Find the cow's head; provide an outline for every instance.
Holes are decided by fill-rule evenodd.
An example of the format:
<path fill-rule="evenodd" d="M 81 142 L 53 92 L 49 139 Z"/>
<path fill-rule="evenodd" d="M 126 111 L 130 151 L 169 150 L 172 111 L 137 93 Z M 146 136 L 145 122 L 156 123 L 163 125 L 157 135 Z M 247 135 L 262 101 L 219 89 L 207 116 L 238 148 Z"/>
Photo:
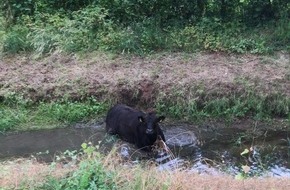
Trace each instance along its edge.
<path fill-rule="evenodd" d="M 145 124 L 146 128 L 146 134 L 156 134 L 157 132 L 158 123 L 164 120 L 165 118 L 165 116 L 158 116 L 158 118 L 154 112 L 150 112 L 152 113 L 145 114 L 143 115 L 138 117 L 139 121 Z"/>

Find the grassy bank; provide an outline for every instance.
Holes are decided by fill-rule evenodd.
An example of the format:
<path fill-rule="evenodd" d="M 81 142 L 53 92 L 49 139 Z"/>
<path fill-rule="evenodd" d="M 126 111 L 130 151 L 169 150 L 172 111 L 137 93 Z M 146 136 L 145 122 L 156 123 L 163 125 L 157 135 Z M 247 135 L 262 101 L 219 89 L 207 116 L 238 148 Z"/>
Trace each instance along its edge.
<path fill-rule="evenodd" d="M 138 190 L 145 189 L 162 189 L 166 190 L 187 189 L 233 189 L 286 189 L 290 186 L 288 178 L 248 178 L 245 176 L 236 180 L 233 176 L 223 175 L 212 176 L 208 175 L 200 175 L 187 171 L 180 170 L 172 171 L 160 171 L 153 165 L 149 163 L 144 163 L 146 165 L 134 164 L 129 161 L 125 162 L 118 156 L 114 150 L 105 156 L 99 153 L 95 147 L 82 144 L 84 153 L 81 157 L 78 153 L 65 158 L 68 160 L 54 161 L 52 164 L 41 164 L 31 160 L 12 160 L 4 163 L 0 163 L 0 181 L 1 189 L 43 189 L 47 190 L 70 189 L 121 189 L 134 189 Z M 63 165 L 63 161 L 67 164 Z"/>
<path fill-rule="evenodd" d="M 14 96 L 12 97 L 7 97 L 0 105 L 0 111 L 1 115 L 0 122 L 0 131 L 2 132 L 10 130 L 24 130 L 39 129 L 61 127 L 67 126 L 79 122 L 87 122 L 99 119 L 103 116 L 108 108 L 108 104 L 99 102 L 93 98 L 89 98 L 85 100 L 81 101 L 74 101 L 62 100 L 50 102 L 39 102 L 37 103 L 30 100 L 26 100 L 21 97 Z"/>
<path fill-rule="evenodd" d="M 0 113 L 0 131 L 15 130 L 25 130 L 30 129 L 66 126 L 79 122 L 87 122 L 104 117 L 109 107 L 116 103 L 124 103 L 145 111 L 152 108 L 172 119 L 193 122 L 206 121 L 210 119 L 219 119 L 225 121 L 230 121 L 237 119 L 250 118 L 260 120 L 265 120 L 278 118 L 289 120 L 290 101 L 289 64 L 290 57 L 288 53 L 277 53 L 272 56 L 260 56 L 247 54 L 243 55 L 201 52 L 193 54 L 174 54 L 162 53 L 144 57 L 140 56 L 128 56 L 98 52 L 82 54 L 73 54 L 67 55 L 56 52 L 50 56 L 40 59 L 34 59 L 29 55 L 21 55 L 10 57 L 4 57 L 0 64 Z"/>
<path fill-rule="evenodd" d="M 179 90 L 179 93 L 170 96 L 158 95 L 156 102 L 152 103 L 157 111 L 172 119 L 193 122 L 202 122 L 211 119 L 217 119 L 230 122 L 235 119 L 250 118 L 258 120 L 266 120 L 278 118 L 290 119 L 289 111 L 290 105 L 290 98 L 277 94 L 270 96 L 258 96 L 252 92 L 245 92 L 244 94 L 227 96 L 209 97 L 209 94 L 190 94 L 193 96 L 188 98 L 188 93 Z M 0 107 L 1 116 L 0 121 L 0 131 L 38 129 L 60 127 L 71 125 L 77 123 L 86 123 L 94 121 L 103 120 L 107 111 L 111 105 L 119 100 L 111 99 L 101 102 L 93 97 L 77 101 L 69 100 L 58 100 L 46 102 L 33 102 L 14 95 L 10 97 L 7 97 L 1 102 Z M 135 104 L 141 109 L 145 109 L 145 105 Z"/>
<path fill-rule="evenodd" d="M 179 119 L 185 119 L 191 121 L 196 121 L 205 119 L 216 118 L 222 119 L 230 121 L 236 118 L 251 117 L 260 120 L 274 118 L 276 117 L 281 118 L 289 118 L 290 99 L 280 94 L 263 95 L 259 95 L 250 90 L 244 92 L 240 94 L 231 94 L 227 95 L 221 94 L 212 94 L 201 92 L 201 94 L 195 92 L 199 91 L 189 92 L 179 91 L 171 96 L 165 96 L 161 98 L 159 102 L 157 102 L 157 107 L 159 111 L 165 113 L 171 117 Z"/>

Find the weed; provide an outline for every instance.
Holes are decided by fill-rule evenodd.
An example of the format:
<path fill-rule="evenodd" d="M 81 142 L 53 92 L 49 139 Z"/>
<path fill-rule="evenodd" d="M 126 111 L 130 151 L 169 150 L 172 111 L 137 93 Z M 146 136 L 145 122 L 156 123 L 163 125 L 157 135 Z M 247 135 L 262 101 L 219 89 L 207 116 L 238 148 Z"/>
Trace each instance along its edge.
<path fill-rule="evenodd" d="M 12 129 L 18 125 L 16 124 L 18 124 L 24 121 L 26 117 L 27 116 L 25 112 L 19 112 L 15 110 L 11 109 L 8 108 L 0 105 L 0 116 L 1 114 L 0 123 L 0 131 L 6 131 Z"/>
<path fill-rule="evenodd" d="M 116 189 L 116 185 L 114 182 L 114 173 L 109 171 L 104 167 L 103 162 L 103 157 L 98 151 L 98 147 L 91 144 L 82 143 L 82 151 L 85 153 L 81 157 L 76 151 L 70 152 L 72 151 L 67 151 L 67 155 L 62 155 L 66 158 L 67 156 L 74 159 L 81 160 L 78 164 L 78 169 L 69 174 L 67 177 L 60 179 L 51 178 L 42 186 L 38 188 L 42 189 L 67 189 L 65 190 L 74 189 L 98 189 L 107 190 Z"/>
<path fill-rule="evenodd" d="M 29 100 L 24 99 L 22 96 L 19 96 L 13 93 L 10 93 L 5 96 L 3 101 L 0 105 L 0 116 L 1 114 L 0 121 L 0 131 L 6 131 L 14 128 L 21 123 L 25 123 L 29 120 L 29 116 L 30 112 L 27 108 L 32 102 Z"/>
<path fill-rule="evenodd" d="M 263 174 L 264 163 L 267 163 L 267 159 L 253 148 L 245 149 L 239 153 L 245 163 L 241 167 L 240 173 L 236 175 L 236 179 L 228 175 L 198 175 L 187 170 L 161 171 L 156 167 L 147 163 L 144 165 L 133 163 L 129 161 L 121 161 L 116 152 L 116 150 L 112 150 L 109 154 L 105 156 L 99 152 L 99 147 L 86 142 L 82 146 L 82 151 L 66 151 L 59 161 L 54 161 L 51 165 L 37 163 L 36 161 L 23 161 L 19 160 L 0 163 L 0 184 L 3 185 L 3 189 L 10 187 L 14 189 L 43 189 L 47 190 L 74 189 L 144 189 L 189 189 L 196 187 L 203 189 L 216 189 L 216 187 L 227 189 L 227 188 L 236 189 L 244 188 L 251 189 L 255 189 L 259 188 L 266 189 L 287 189 L 289 182 L 288 178 L 254 178 L 251 176 L 259 176 Z M 65 165 L 62 164 L 63 158 L 73 163 L 71 167 L 67 161 Z M 256 163 L 261 166 L 261 170 L 257 170 L 253 168 Z M 252 169 L 259 172 L 254 174 Z"/>

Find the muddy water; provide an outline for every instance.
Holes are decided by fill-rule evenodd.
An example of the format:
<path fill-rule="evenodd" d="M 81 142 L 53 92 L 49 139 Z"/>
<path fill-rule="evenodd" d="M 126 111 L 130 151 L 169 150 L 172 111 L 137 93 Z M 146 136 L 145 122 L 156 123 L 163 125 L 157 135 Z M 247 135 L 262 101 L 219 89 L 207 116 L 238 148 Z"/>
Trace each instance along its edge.
<path fill-rule="evenodd" d="M 51 161 L 57 153 L 63 152 L 67 150 L 80 150 L 82 142 L 92 142 L 95 144 L 105 136 L 104 130 L 100 130 L 100 126 L 96 125 L 97 126 L 86 127 L 88 128 L 78 127 L 62 128 L 60 129 L 44 130 L 28 132 L 1 134 L 0 135 L 0 159 L 5 159 L 15 157 L 28 157 L 32 155 L 38 156 L 39 159 L 46 161 Z"/>
<path fill-rule="evenodd" d="M 162 126 L 167 140 L 167 144 L 172 152 L 172 156 L 162 155 L 155 159 L 159 164 L 160 170 L 170 169 L 177 167 L 185 167 L 193 172 L 212 174 L 228 173 L 235 175 L 244 171 L 241 166 L 246 165 L 250 167 L 249 175 L 283 176 L 290 177 L 290 132 L 286 130 L 276 131 L 263 131 L 254 133 L 236 128 L 229 128 L 227 127 L 215 129 L 209 126 L 192 126 L 184 124 L 182 125 L 170 125 Z M 94 125 L 85 127 L 81 125 L 63 129 L 43 130 L 39 131 L 4 134 L 0 134 L 0 160 L 10 158 L 36 156 L 39 160 L 46 161 L 52 161 L 57 154 L 66 150 L 80 150 L 82 142 L 90 142 L 97 144 L 101 141 L 101 145 L 110 150 L 113 143 L 112 138 L 106 135 L 103 125 Z M 132 145 L 119 141 L 120 145 L 120 152 L 122 156 L 132 159 L 149 156 L 137 151 Z M 245 149 L 249 149 L 249 153 L 242 155 L 241 154 Z"/>

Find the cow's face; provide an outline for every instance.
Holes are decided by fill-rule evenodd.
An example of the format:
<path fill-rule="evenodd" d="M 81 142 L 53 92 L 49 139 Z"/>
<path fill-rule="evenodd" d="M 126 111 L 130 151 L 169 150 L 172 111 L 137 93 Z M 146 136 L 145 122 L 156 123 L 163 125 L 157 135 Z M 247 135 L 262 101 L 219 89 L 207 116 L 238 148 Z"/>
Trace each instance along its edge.
<path fill-rule="evenodd" d="M 165 116 L 161 116 L 157 117 L 155 113 L 149 113 L 143 116 L 139 116 L 139 121 L 145 124 L 146 128 L 146 134 L 152 135 L 150 134 L 156 134 L 157 132 L 158 123 L 164 120 L 165 118 Z"/>

